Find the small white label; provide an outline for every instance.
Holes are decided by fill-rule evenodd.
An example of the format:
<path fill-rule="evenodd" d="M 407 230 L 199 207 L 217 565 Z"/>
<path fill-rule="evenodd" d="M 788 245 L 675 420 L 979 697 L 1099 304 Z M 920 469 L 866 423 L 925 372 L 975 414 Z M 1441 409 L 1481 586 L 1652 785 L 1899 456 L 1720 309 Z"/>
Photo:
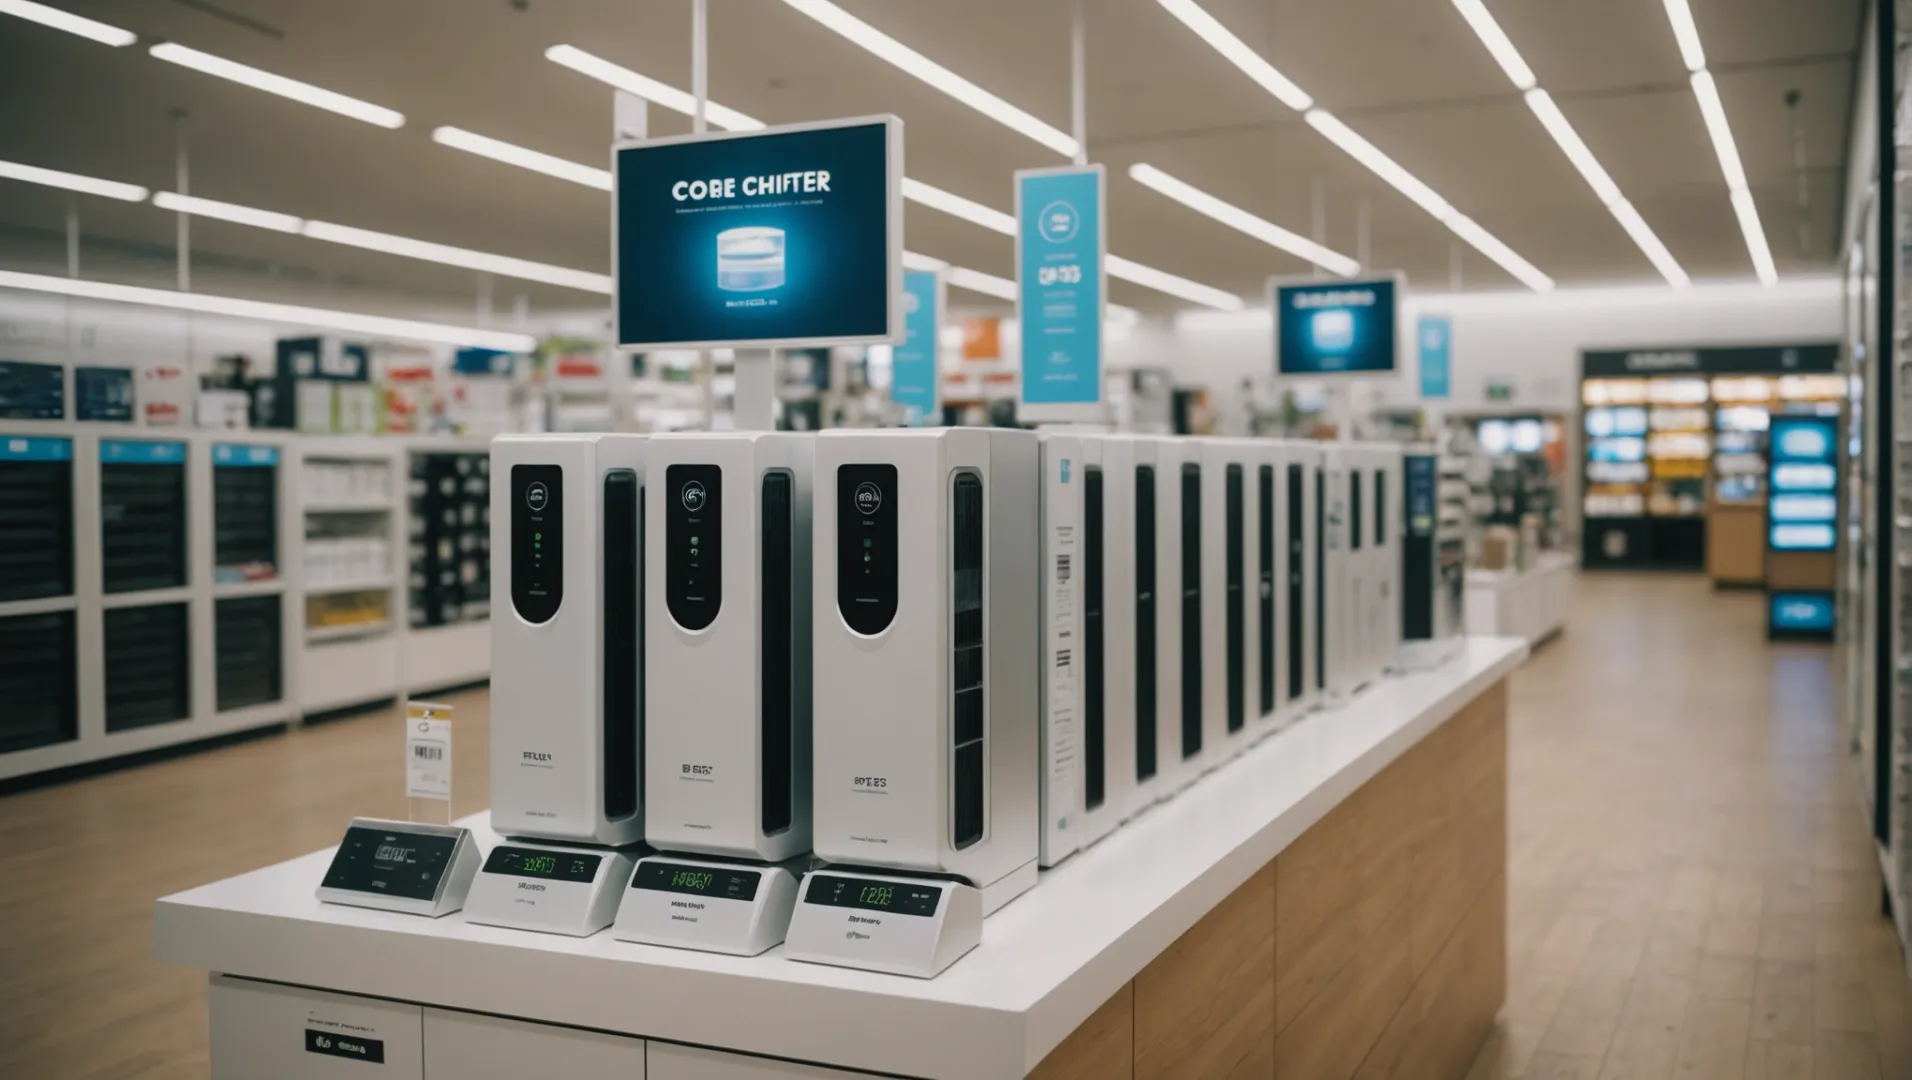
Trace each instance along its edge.
<path fill-rule="evenodd" d="M 1068 484 L 1070 462 L 1066 460 L 1051 485 L 1049 555 L 1048 654 L 1050 661 L 1048 673 L 1049 783 L 1050 804 L 1055 826 L 1066 830 L 1071 809 L 1075 806 L 1080 754 L 1077 710 L 1079 704 L 1076 659 L 1077 582 L 1074 561 L 1077 552 L 1078 508 L 1074 500 L 1079 487 Z"/>
<path fill-rule="evenodd" d="M 451 755 L 452 747 L 451 706 L 427 703 L 408 703 L 407 710 L 405 750 L 408 798 L 450 801 L 452 788 Z"/>

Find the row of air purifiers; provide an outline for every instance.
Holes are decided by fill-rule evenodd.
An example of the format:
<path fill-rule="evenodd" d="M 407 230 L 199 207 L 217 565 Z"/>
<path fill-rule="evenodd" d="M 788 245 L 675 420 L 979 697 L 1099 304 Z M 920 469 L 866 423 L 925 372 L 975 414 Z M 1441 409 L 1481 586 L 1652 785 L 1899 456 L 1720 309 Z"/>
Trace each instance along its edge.
<path fill-rule="evenodd" d="M 980 888 L 986 913 L 1035 883 L 1038 863 L 1050 866 L 1310 709 L 1338 702 L 1398 662 L 1402 635 L 1403 450 L 1398 446 L 964 429 L 505 437 L 492 443 L 494 584 L 492 711 L 492 825 L 506 837 L 778 862 L 811 853 L 833 865 L 953 877 Z"/>

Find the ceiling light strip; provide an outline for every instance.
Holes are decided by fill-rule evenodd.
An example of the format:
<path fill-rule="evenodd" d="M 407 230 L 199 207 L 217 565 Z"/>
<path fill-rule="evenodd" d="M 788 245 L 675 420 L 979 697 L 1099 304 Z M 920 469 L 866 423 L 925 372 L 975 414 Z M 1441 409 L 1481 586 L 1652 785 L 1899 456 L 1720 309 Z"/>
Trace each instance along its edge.
<path fill-rule="evenodd" d="M 786 4 L 867 51 L 977 111 L 1064 156 L 1073 157 L 1078 151 L 1077 139 L 974 84 L 859 19 L 828 0 L 785 0 Z"/>
<path fill-rule="evenodd" d="M 155 289 L 0 270 L 0 288 L 5 288 L 259 320 L 296 326 L 366 334 L 375 337 L 459 346 L 474 346 L 518 353 L 530 352 L 537 344 L 533 336 L 410 320 L 186 292 Z"/>
<path fill-rule="evenodd" d="M 1663 0 L 1684 63 L 1690 72 L 1697 72 L 1706 68 L 1706 60 L 1694 18 L 1687 0 Z"/>
<path fill-rule="evenodd" d="M 1706 67 L 1706 58 L 1688 0 L 1664 0 L 1664 5 L 1683 60 L 1690 73 L 1690 82 L 1729 193 L 1730 200 L 1757 276 L 1763 285 L 1770 287 L 1778 283 L 1777 270 L 1714 77 Z"/>
<path fill-rule="evenodd" d="M 148 189 L 139 186 L 13 162 L 0 161 L 0 178 L 9 179 L 130 202 L 144 201 L 148 195 Z"/>
<path fill-rule="evenodd" d="M 1110 276 L 1219 310 L 1230 311 L 1241 310 L 1245 305 L 1241 297 L 1231 293 L 1137 263 L 1111 253 L 1106 256 L 1105 269 Z"/>
<path fill-rule="evenodd" d="M 1454 5 L 1517 89 L 1524 92 L 1535 88 L 1538 80 L 1517 49 L 1480 0 L 1452 0 Z"/>
<path fill-rule="evenodd" d="M 607 192 L 613 189 L 612 174 L 607 170 L 574 162 L 453 127 L 443 126 L 434 129 L 431 138 L 437 143 L 515 166 Z"/>
<path fill-rule="evenodd" d="M 1140 163 L 1130 166 L 1129 174 L 1132 179 L 1210 218 L 1281 250 L 1345 277 L 1354 275 L 1361 269 L 1358 261 L 1247 212 L 1176 178 L 1149 164 Z"/>
<path fill-rule="evenodd" d="M 545 58 L 579 73 L 635 95 L 652 103 L 687 116 L 695 115 L 694 95 L 649 78 L 569 44 L 559 44 L 546 50 Z M 705 104 L 705 117 L 711 123 L 728 131 L 757 131 L 767 126 L 763 122 L 740 112 L 707 100 Z"/>
<path fill-rule="evenodd" d="M 161 209 L 287 233 L 298 233 L 304 223 L 299 217 L 171 192 L 162 191 L 154 194 L 152 202 Z"/>
<path fill-rule="evenodd" d="M 168 42 L 153 45 L 148 52 L 156 58 L 296 101 L 388 129 L 395 129 L 404 125 L 405 117 L 400 112 L 173 43 Z"/>
<path fill-rule="evenodd" d="M 539 282 L 607 296 L 614 294 L 611 276 L 466 249 L 320 221 L 308 221 L 301 231 L 306 237 L 368 250 L 519 279 Z"/>
<path fill-rule="evenodd" d="M 108 46 L 123 47 L 137 43 L 137 35 L 127 30 L 28 0 L 0 0 L 0 14 L 13 16 L 82 37 Z"/>
<path fill-rule="evenodd" d="M 1277 70 L 1218 21 L 1192 0 L 1158 0 L 1164 8 L 1218 52 L 1285 105 L 1299 112 L 1304 112 L 1314 106 L 1312 97 Z"/>

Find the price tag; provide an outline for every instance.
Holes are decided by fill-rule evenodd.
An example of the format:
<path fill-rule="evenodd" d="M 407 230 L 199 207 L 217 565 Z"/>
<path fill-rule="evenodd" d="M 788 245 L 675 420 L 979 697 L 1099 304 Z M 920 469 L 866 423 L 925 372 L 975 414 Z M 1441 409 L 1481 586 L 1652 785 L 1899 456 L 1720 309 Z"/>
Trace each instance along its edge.
<path fill-rule="evenodd" d="M 405 753 L 408 798 L 441 800 L 450 803 L 452 789 L 451 756 L 452 747 L 451 706 L 433 703 L 407 702 Z"/>

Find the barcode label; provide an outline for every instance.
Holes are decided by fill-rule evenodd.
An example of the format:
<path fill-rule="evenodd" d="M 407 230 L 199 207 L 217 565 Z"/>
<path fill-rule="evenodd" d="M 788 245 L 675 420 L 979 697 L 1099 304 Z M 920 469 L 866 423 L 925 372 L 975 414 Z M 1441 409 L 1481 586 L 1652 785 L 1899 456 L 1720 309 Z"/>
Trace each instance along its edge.
<path fill-rule="evenodd" d="M 1056 574 L 1058 583 L 1067 584 L 1071 579 L 1072 557 L 1068 554 L 1059 554 L 1057 558 Z"/>
<path fill-rule="evenodd" d="M 413 743 L 413 757 L 420 760 L 441 761 L 444 757 L 444 746 L 419 743 Z"/>
<path fill-rule="evenodd" d="M 1059 668 L 1065 668 L 1070 666 L 1072 659 L 1072 650 L 1066 649 L 1057 650 L 1056 657 L 1056 666 Z"/>

